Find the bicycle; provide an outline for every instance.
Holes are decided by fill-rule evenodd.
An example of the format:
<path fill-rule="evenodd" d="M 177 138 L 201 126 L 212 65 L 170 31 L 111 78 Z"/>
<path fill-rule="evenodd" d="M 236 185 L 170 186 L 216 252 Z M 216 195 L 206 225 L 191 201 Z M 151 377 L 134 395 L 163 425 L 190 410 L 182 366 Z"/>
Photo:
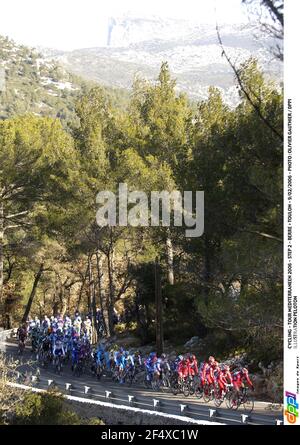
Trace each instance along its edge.
<path fill-rule="evenodd" d="M 185 378 L 183 377 L 181 377 L 175 381 L 173 381 L 172 387 L 171 391 L 172 390 L 173 395 L 175 395 L 175 396 L 181 393 L 183 393 L 183 389 L 185 381 Z"/>
<path fill-rule="evenodd" d="M 169 371 L 165 372 L 163 371 L 161 375 L 160 384 L 160 389 L 164 392 L 169 392 L 171 388 L 170 372 Z"/>
<path fill-rule="evenodd" d="M 58 354 L 55 358 L 54 365 L 55 363 L 55 372 L 59 375 L 61 375 L 63 367 L 62 363 L 63 359 L 63 358 L 62 354 Z"/>
<path fill-rule="evenodd" d="M 81 376 L 83 373 L 83 363 L 82 359 L 79 359 L 78 361 L 74 363 L 73 368 L 73 375 L 76 377 L 81 377 Z"/>
<path fill-rule="evenodd" d="M 18 348 L 18 353 L 21 357 L 23 355 L 25 348 L 25 339 L 23 340 L 19 339 Z"/>
<path fill-rule="evenodd" d="M 208 403 L 209 402 L 213 400 L 214 394 L 215 389 L 214 384 L 210 383 L 205 383 L 203 387 L 203 398 L 204 402 Z"/>
<path fill-rule="evenodd" d="M 125 372 L 123 378 L 125 383 L 126 383 L 130 386 L 132 386 L 133 381 L 136 374 L 136 369 L 133 367 L 129 367 L 125 369 Z"/>
<path fill-rule="evenodd" d="M 184 397 L 187 397 L 195 395 L 197 384 L 195 377 L 190 375 L 185 381 L 183 385 L 183 393 Z"/>
<path fill-rule="evenodd" d="M 221 389 L 218 383 L 217 383 L 215 387 L 214 394 L 214 403 L 216 407 L 220 407 L 224 401 L 225 401 L 227 408 L 230 408 L 230 399 L 232 392 L 233 385 L 229 384 L 224 388 L 226 389 Z"/>
<path fill-rule="evenodd" d="M 201 381 L 200 381 L 196 387 L 195 390 L 195 396 L 199 399 L 201 399 L 203 396 L 203 390 L 204 386 Z"/>
<path fill-rule="evenodd" d="M 244 410 L 248 413 L 252 412 L 254 408 L 254 397 L 248 393 L 248 389 L 247 387 L 243 387 L 240 391 L 234 390 L 231 394 L 229 399 L 230 403 L 230 409 L 235 410 L 236 410 L 242 405 Z"/>
<path fill-rule="evenodd" d="M 153 383 L 154 377 L 154 373 L 149 371 L 146 371 L 144 377 L 144 387 L 147 389 L 155 389 L 155 387 L 156 383 Z"/>
<path fill-rule="evenodd" d="M 102 363 L 97 363 L 96 366 L 96 378 L 100 381 L 103 374 L 104 370 L 104 364 Z"/>

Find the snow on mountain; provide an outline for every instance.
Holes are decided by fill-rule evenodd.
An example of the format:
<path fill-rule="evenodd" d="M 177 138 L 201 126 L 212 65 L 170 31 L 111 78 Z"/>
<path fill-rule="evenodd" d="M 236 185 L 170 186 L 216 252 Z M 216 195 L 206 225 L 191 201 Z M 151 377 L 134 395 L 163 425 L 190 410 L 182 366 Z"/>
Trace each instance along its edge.
<path fill-rule="evenodd" d="M 222 54 L 218 41 L 214 25 L 199 24 L 185 20 L 164 19 L 157 17 L 128 17 L 124 16 L 120 18 L 110 18 L 108 25 L 106 47 L 81 49 L 69 52 L 62 52 L 48 51 L 48 56 L 54 57 L 71 71 L 86 78 L 111 86 L 125 88 L 130 88 L 134 77 L 137 73 L 151 80 L 156 78 L 162 62 L 167 61 L 173 75 L 177 80 L 177 89 L 185 92 L 192 98 L 197 100 L 206 97 L 209 85 L 220 87 L 226 102 L 234 106 L 238 100 L 232 71 Z M 267 75 L 277 80 L 282 80 L 282 66 L 273 56 L 270 49 L 274 44 L 268 36 L 262 34 L 258 26 L 250 24 L 244 25 L 226 25 L 220 25 L 221 35 L 226 51 L 234 63 L 238 65 L 252 56 L 256 57 Z"/>

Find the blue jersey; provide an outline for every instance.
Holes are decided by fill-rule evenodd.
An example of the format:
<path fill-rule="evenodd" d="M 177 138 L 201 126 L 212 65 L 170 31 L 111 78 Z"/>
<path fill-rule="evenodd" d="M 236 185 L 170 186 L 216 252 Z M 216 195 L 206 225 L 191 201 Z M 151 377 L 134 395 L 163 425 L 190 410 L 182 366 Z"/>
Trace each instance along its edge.
<path fill-rule="evenodd" d="M 116 362 L 117 366 L 122 367 L 120 368 L 124 368 L 126 364 L 126 359 L 124 355 L 122 354 L 118 354 L 116 358 Z"/>
<path fill-rule="evenodd" d="M 98 349 L 96 353 L 96 360 L 98 364 L 102 362 L 101 361 L 105 360 L 104 359 L 104 350 L 102 349 Z"/>

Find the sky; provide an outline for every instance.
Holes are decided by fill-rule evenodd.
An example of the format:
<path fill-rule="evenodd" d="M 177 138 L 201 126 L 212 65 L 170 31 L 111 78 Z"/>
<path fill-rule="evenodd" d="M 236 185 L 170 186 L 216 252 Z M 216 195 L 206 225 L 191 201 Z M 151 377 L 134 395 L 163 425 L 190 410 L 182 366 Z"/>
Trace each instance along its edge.
<path fill-rule="evenodd" d="M 81 48 L 105 46 L 107 37 L 107 27 L 109 16 L 118 17 L 129 13 L 135 16 L 143 16 L 154 15 L 162 17 L 187 19 L 201 23 L 215 23 L 215 4 L 219 23 L 244 23 L 248 21 L 244 6 L 241 6 L 242 0 L 96 0 L 0 0 L 0 34 L 14 39 L 18 43 L 33 46 L 40 46 L 65 50 Z"/>

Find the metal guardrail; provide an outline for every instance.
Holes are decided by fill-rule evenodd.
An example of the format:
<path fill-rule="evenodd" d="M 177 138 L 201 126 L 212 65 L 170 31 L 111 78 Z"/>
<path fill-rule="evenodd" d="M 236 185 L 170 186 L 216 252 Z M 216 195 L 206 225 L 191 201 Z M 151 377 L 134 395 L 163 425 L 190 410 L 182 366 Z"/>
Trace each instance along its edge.
<path fill-rule="evenodd" d="M 55 388 L 59 390 L 62 394 L 80 397 L 91 401 L 96 400 L 111 403 L 117 407 L 119 405 L 138 408 L 166 414 L 187 417 L 193 420 L 203 420 L 224 423 L 228 425 L 238 425 L 242 424 L 255 425 L 280 425 L 282 422 L 282 417 L 256 413 L 246 413 L 242 411 L 232 411 L 228 409 L 217 408 L 210 406 L 204 405 L 188 399 L 186 403 L 174 400 L 167 400 L 162 396 L 142 395 L 132 394 L 129 388 L 127 392 L 116 389 L 109 389 L 100 390 L 98 385 L 81 383 L 69 381 L 64 381 L 61 376 L 55 376 L 49 378 L 39 375 L 27 376 L 27 383 L 36 388 L 44 389 Z M 24 383 L 24 378 L 20 374 L 18 379 L 19 383 Z"/>
<path fill-rule="evenodd" d="M 11 337 L 11 335 L 17 330 L 15 329 L 11 329 L 9 330 L 4 330 L 0 331 L 0 342 L 4 342 L 8 339 L 7 338 Z"/>

